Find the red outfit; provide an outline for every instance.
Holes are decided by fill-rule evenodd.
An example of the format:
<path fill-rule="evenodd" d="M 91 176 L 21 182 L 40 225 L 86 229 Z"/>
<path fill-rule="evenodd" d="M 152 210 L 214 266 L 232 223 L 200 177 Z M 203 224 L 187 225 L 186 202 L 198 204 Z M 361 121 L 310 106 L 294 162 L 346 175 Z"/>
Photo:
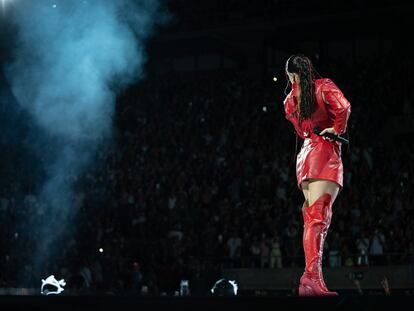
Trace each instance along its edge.
<path fill-rule="evenodd" d="M 343 166 L 341 158 L 341 142 L 326 140 L 312 132 L 312 128 L 318 127 L 322 130 L 329 127 L 333 127 L 337 134 L 343 134 L 346 130 L 347 123 L 351 110 L 351 106 L 348 100 L 344 96 L 340 89 L 328 78 L 316 79 L 314 83 L 315 88 L 316 108 L 310 119 L 299 124 L 297 106 L 297 83 L 292 84 L 292 90 L 287 96 L 284 102 L 286 117 L 293 125 L 297 134 L 305 140 L 297 157 L 296 170 L 298 188 L 301 189 L 301 182 L 311 178 L 330 180 L 339 184 L 341 191 L 343 186 Z"/>
<path fill-rule="evenodd" d="M 322 263 L 324 243 L 332 218 L 332 199 L 330 193 L 325 193 L 309 207 L 308 201 L 305 201 L 302 211 L 304 220 L 303 241 L 303 245 L 305 257 L 305 270 L 300 280 L 299 292 L 299 296 L 337 296 L 339 293 L 328 290 L 323 278 L 322 267 Z"/>

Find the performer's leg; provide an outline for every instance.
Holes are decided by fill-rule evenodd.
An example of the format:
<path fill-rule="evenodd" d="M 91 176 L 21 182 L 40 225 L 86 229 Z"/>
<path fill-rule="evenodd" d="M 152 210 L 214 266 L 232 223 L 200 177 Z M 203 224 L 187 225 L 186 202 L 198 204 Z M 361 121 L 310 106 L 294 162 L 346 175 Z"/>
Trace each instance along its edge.
<path fill-rule="evenodd" d="M 305 200 L 302 206 L 302 212 L 303 210 L 303 209 L 309 206 L 309 182 L 307 179 L 306 181 L 302 181 L 301 186 L 302 190 Z"/>
<path fill-rule="evenodd" d="M 306 181 L 302 181 L 301 185 L 302 191 L 306 202 L 307 200 L 308 202 L 309 196 L 309 182 L 307 179 Z"/>
<path fill-rule="evenodd" d="M 304 221 L 303 244 L 305 256 L 305 271 L 300 282 L 299 294 L 302 296 L 311 295 L 328 295 L 332 296 L 338 294 L 335 292 L 330 292 L 327 288 L 324 282 L 322 272 L 322 264 L 323 246 L 331 220 L 332 214 L 332 205 L 338 194 L 339 190 L 339 185 L 333 182 L 325 180 L 309 180 L 308 191 L 308 205 L 304 204 L 303 213 Z"/>
<path fill-rule="evenodd" d="M 309 205 L 311 205 L 319 198 L 325 193 L 329 193 L 331 195 L 332 201 L 332 205 L 335 200 L 339 192 L 339 185 L 336 183 L 332 181 L 326 180 L 310 179 L 308 187 L 309 189 L 308 197 Z"/>

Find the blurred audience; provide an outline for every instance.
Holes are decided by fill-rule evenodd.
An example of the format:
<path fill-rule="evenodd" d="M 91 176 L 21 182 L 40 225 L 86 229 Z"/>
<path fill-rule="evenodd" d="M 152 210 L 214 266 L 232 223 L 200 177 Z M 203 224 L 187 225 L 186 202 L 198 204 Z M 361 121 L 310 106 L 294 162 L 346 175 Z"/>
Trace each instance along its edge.
<path fill-rule="evenodd" d="M 241 71 L 151 75 L 119 96 L 115 121 L 115 143 L 107 145 L 96 154 L 95 164 L 74 182 L 76 223 L 65 235 L 65 241 L 51 264 L 66 278 L 73 291 L 86 292 L 94 291 L 110 294 L 129 292 L 142 295 L 157 295 L 176 291 L 181 279 L 188 279 L 199 290 L 215 282 L 223 268 L 275 268 L 303 266 L 301 206 L 304 198 L 297 188 L 294 163 L 295 137 L 292 126 L 285 120 L 282 106 L 284 85 L 277 85 L 267 78 Z M 385 117 L 403 113 L 393 109 L 394 105 L 405 102 L 405 107 L 413 106 L 412 92 L 404 92 L 408 86 L 392 75 L 399 70 L 395 58 L 383 58 L 346 66 L 343 60 L 326 60 L 317 68 L 337 83 L 353 106 L 348 130 L 351 146 L 342 148 L 345 171 L 344 189 L 334 204 L 334 214 L 327 240 L 324 260 L 333 267 L 361 264 L 413 264 L 413 188 L 414 162 L 412 146 L 406 139 L 387 140 L 384 127 Z M 14 287 L 22 281 L 17 276 L 30 259 L 40 237 L 30 233 L 25 226 L 47 216 L 49 205 L 38 197 L 32 186 L 16 180 L 17 171 L 2 176 L 0 198 L 0 217 L 4 220 L 0 230 L 1 265 L 0 282 L 1 287 Z M 13 150 L 3 150 L 2 163 L 13 158 Z M 25 279 L 37 286 L 28 266 Z"/>

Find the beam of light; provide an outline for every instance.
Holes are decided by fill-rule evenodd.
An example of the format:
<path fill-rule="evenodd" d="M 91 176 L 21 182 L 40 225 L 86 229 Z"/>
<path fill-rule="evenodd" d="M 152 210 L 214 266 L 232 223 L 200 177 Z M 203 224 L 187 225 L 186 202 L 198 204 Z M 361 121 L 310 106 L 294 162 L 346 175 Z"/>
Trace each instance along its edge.
<path fill-rule="evenodd" d="M 146 58 L 144 46 L 155 25 L 164 21 L 165 16 L 159 12 L 161 0 L 90 0 L 85 2 L 70 0 L 37 0 L 30 2 L 30 7 L 18 7 L 14 15 L 14 21 L 18 27 L 19 44 L 15 48 L 13 62 L 6 66 L 5 73 L 18 103 L 36 122 L 37 128 L 32 130 L 29 146 L 38 156 L 44 172 L 36 186 L 36 194 L 47 207 L 45 214 L 35 221 L 30 218 L 25 223 L 25 231 L 39 238 L 35 240 L 34 251 L 29 260 L 35 274 L 47 274 L 45 262 L 51 261 L 60 250 L 58 242 L 68 238 L 74 228 L 76 212 L 79 207 L 75 183 L 89 167 L 93 165 L 93 158 L 99 148 L 113 140 L 112 129 L 116 95 L 130 84 L 142 78 L 144 65 Z M 86 3 L 93 4 L 93 9 L 87 9 Z"/>
<path fill-rule="evenodd" d="M 3 9 L 4 7 L 6 4 L 6 3 L 12 1 L 10 0 L 1 0 Z"/>
<path fill-rule="evenodd" d="M 8 4 L 11 4 L 9 3 L 13 2 L 13 0 L 0 0 L 1 2 L 2 12 L 4 13 Z"/>

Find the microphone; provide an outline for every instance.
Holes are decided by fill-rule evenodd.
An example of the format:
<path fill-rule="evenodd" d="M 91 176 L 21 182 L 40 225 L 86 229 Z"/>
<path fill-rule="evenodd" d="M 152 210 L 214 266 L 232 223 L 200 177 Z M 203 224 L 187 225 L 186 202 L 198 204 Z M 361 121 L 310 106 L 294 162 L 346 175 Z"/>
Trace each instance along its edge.
<path fill-rule="evenodd" d="M 346 139 L 338 135 L 336 135 L 332 133 L 325 133 L 320 136 L 322 136 L 327 137 L 336 141 L 341 142 L 347 144 L 349 144 L 349 140 Z M 318 135 L 320 135 L 321 129 L 318 127 L 314 128 L 313 127 L 313 132 Z"/>

